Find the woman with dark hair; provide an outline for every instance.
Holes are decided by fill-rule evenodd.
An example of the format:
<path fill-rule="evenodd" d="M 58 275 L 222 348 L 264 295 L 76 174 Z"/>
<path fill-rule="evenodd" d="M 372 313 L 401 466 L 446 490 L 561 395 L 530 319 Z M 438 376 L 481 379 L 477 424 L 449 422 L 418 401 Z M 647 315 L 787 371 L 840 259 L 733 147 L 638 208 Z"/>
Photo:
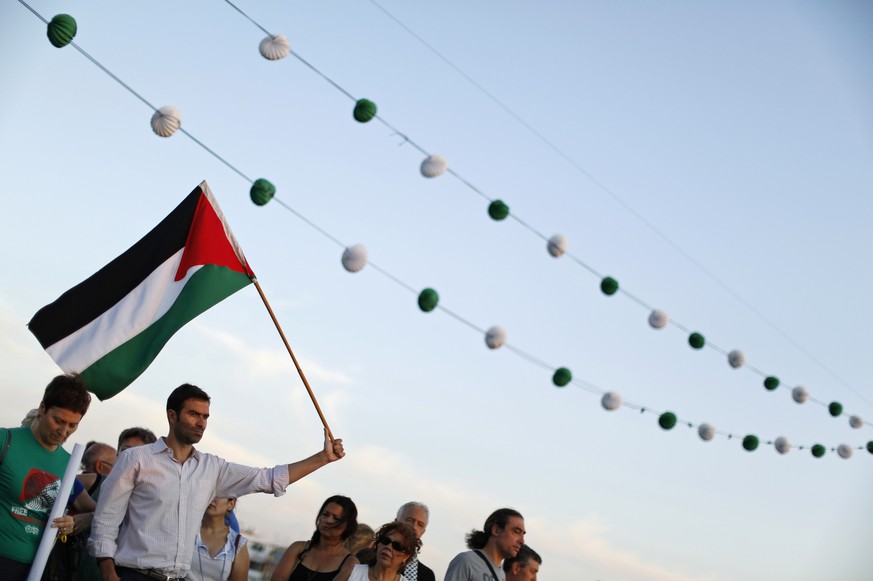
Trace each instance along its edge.
<path fill-rule="evenodd" d="M 406 577 L 401 574 L 408 560 L 420 550 L 421 542 L 416 537 L 414 530 L 407 524 L 395 520 L 382 526 L 376 533 L 373 546 L 374 554 L 369 563 L 356 565 L 349 576 L 337 576 L 335 581 L 406 581 Z"/>
<path fill-rule="evenodd" d="M 353 501 L 345 496 L 335 495 L 327 499 L 323 504 L 316 519 L 316 528 L 311 540 L 293 542 L 284 553 L 272 575 L 271 581 L 330 581 L 343 578 L 347 579 L 353 567 L 358 564 L 358 560 L 348 551 L 343 542 L 355 533 L 357 528 L 357 509 Z"/>

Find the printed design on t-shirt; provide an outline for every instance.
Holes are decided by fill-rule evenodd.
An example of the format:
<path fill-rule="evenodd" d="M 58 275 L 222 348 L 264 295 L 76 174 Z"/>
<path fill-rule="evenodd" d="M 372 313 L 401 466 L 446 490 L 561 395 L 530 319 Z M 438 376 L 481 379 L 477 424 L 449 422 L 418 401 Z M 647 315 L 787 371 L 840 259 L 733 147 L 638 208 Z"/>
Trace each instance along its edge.
<path fill-rule="evenodd" d="M 34 468 L 25 477 L 21 493 L 21 501 L 27 509 L 41 514 L 42 519 L 45 520 L 53 505 L 58 495 L 60 485 L 60 481 L 59 477 L 41 470 Z"/>

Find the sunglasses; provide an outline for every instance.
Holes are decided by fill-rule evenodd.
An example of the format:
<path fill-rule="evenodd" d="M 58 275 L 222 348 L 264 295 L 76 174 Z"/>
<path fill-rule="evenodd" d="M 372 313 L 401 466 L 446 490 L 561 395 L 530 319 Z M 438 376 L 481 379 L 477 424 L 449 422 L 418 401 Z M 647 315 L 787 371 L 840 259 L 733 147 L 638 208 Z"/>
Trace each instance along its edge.
<path fill-rule="evenodd" d="M 408 553 L 405 547 L 399 542 L 391 539 L 386 535 L 382 535 L 377 539 L 377 543 L 381 545 L 390 545 L 394 551 Z"/>

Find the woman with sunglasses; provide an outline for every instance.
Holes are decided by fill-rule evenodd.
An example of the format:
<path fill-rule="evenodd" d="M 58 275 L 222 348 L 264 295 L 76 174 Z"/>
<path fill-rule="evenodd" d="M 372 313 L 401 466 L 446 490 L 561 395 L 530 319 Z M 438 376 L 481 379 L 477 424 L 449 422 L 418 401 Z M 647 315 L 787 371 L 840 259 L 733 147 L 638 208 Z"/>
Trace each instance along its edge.
<path fill-rule="evenodd" d="M 229 527 L 226 521 L 227 517 L 236 505 L 236 498 L 214 498 L 207 507 L 198 533 L 196 537 L 190 571 L 186 577 L 186 581 L 247 581 L 250 561 L 246 539 L 238 532 Z"/>
<path fill-rule="evenodd" d="M 401 573 L 407 562 L 419 549 L 421 544 L 412 528 L 404 523 L 393 521 L 382 526 L 376 533 L 373 547 L 375 554 L 370 563 L 356 565 L 348 578 L 337 576 L 336 581 L 403 581 L 407 580 Z"/>
<path fill-rule="evenodd" d="M 316 529 L 309 541 L 298 541 L 291 544 L 283 555 L 272 574 L 271 581 L 331 581 L 342 578 L 348 579 L 349 574 L 358 561 L 345 547 L 343 541 L 353 535 L 358 527 L 357 518 L 357 509 L 353 501 L 345 496 L 335 495 L 327 499 L 323 504 L 316 519 Z"/>

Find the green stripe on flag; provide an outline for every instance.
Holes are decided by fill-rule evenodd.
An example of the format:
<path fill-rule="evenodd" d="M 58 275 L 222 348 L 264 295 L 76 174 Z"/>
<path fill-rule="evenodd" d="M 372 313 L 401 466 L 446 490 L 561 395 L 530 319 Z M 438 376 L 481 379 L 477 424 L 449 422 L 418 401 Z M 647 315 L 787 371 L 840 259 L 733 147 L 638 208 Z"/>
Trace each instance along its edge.
<path fill-rule="evenodd" d="M 235 271 L 223 266 L 205 265 L 192 276 L 170 309 L 152 325 L 130 340 L 113 350 L 81 372 L 89 390 L 102 400 L 111 398 L 132 383 L 148 367 L 172 336 L 183 326 L 213 306 L 252 282 L 248 275 Z"/>

